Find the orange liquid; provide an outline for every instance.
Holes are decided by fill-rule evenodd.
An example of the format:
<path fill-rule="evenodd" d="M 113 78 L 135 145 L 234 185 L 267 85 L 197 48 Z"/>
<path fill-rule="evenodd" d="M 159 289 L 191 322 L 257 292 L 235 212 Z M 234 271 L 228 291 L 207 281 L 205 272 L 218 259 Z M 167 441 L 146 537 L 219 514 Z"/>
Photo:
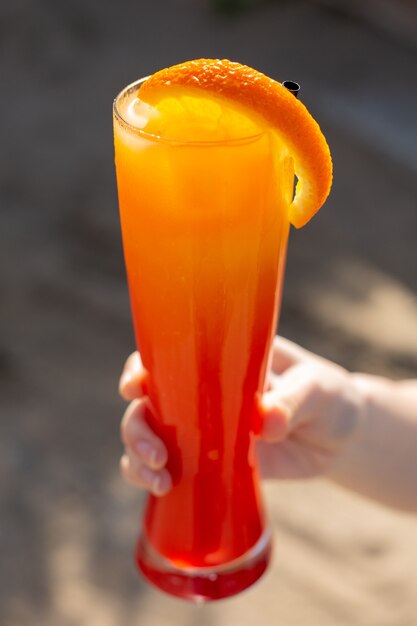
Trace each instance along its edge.
<path fill-rule="evenodd" d="M 149 499 L 143 528 L 151 545 L 175 566 L 213 566 L 233 560 L 246 552 L 259 540 L 265 525 L 254 450 L 257 396 L 263 389 L 270 345 L 276 326 L 289 228 L 287 210 L 293 187 L 293 167 L 278 139 L 268 130 L 249 140 L 208 143 L 178 143 L 147 139 L 115 120 L 116 167 L 124 248 L 136 340 L 144 364 L 149 373 L 149 395 L 154 411 L 147 416 L 152 427 L 166 442 L 169 452 L 168 468 L 174 478 L 174 488 L 166 497 Z"/>

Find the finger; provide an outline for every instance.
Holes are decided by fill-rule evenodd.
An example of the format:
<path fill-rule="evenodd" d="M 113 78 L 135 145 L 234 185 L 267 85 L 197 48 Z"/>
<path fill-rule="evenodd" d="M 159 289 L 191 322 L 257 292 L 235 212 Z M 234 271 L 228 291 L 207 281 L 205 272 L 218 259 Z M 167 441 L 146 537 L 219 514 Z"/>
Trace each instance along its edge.
<path fill-rule="evenodd" d="M 146 489 L 156 496 L 161 496 L 166 494 L 172 487 L 172 481 L 168 472 L 164 469 L 157 471 L 151 470 L 148 466 L 144 465 L 135 457 L 128 453 L 123 455 L 120 461 L 120 467 L 122 475 L 126 481 L 135 486 Z"/>
<path fill-rule="evenodd" d="M 136 351 L 129 356 L 125 364 L 119 383 L 119 392 L 121 396 L 127 400 L 132 400 L 136 398 L 141 397 L 147 394 L 147 380 L 148 374 L 142 363 L 139 353 Z"/>
<path fill-rule="evenodd" d="M 140 459 L 142 463 L 153 469 L 157 469 L 161 468 L 166 464 L 168 457 L 167 449 L 164 444 L 154 433 L 146 421 L 145 416 L 147 411 L 150 411 L 149 402 L 145 399 L 139 399 L 131 402 L 126 410 L 121 422 L 121 438 L 126 447 L 129 451 Z"/>
<path fill-rule="evenodd" d="M 261 426 L 260 429 L 260 436 L 263 441 L 268 442 L 277 442 L 285 439 L 288 433 L 288 427 L 290 416 L 284 404 L 280 402 L 276 395 L 275 390 L 271 387 L 261 398 L 259 409 Z"/>
<path fill-rule="evenodd" d="M 271 377 L 272 389 L 261 396 L 259 411 L 263 422 L 261 437 L 264 441 L 273 442 L 281 441 L 300 423 L 308 421 L 312 413 L 312 406 L 317 404 L 318 398 L 318 377 L 316 368 L 311 364 L 302 363 L 289 369 L 280 376 Z"/>
<path fill-rule="evenodd" d="M 292 366 L 315 357 L 316 356 L 302 348 L 293 342 L 280 336 L 276 335 L 274 338 L 272 348 L 272 359 L 271 363 L 272 369 L 275 373 L 280 374 Z"/>

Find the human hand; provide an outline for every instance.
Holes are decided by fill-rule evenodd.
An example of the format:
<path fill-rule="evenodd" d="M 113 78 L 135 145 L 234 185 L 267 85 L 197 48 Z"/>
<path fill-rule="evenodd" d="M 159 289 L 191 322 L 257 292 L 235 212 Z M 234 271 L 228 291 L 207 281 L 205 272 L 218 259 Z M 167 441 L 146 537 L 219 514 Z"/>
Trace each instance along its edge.
<path fill-rule="evenodd" d="M 171 476 L 165 468 L 168 458 L 167 450 L 162 440 L 158 438 L 149 426 L 146 420 L 146 413 L 149 408 L 146 393 L 146 382 L 147 372 L 143 367 L 139 353 L 134 351 L 127 359 L 119 383 L 119 392 L 124 399 L 131 401 L 121 421 L 121 437 L 125 447 L 125 452 L 121 458 L 120 463 L 121 473 L 130 484 L 147 489 L 157 496 L 165 495 L 172 487 Z"/>
<path fill-rule="evenodd" d="M 362 397 L 355 383 L 355 377 L 339 366 L 307 351 L 293 343 L 280 337 L 275 337 L 272 352 L 271 370 L 268 381 L 268 390 L 260 397 L 259 410 L 262 422 L 262 431 L 257 442 L 257 454 L 262 477 L 275 479 L 306 478 L 329 473 L 356 434 L 362 411 Z M 122 420 L 121 431 L 126 450 L 121 460 L 122 475 L 132 484 L 146 488 L 155 495 L 163 495 L 169 491 L 172 485 L 171 477 L 165 468 L 168 455 L 165 445 L 151 430 L 145 420 L 147 406 L 146 389 L 146 372 L 142 365 L 139 354 L 135 352 L 127 360 L 120 382 L 120 394 L 131 402 Z"/>

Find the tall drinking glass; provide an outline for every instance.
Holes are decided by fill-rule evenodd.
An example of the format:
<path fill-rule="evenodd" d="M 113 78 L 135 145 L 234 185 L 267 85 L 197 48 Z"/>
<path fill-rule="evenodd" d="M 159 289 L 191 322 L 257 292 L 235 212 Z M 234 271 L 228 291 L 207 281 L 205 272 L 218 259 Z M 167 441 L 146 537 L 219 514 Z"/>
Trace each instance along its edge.
<path fill-rule="evenodd" d="M 255 447 L 258 424 L 257 403 L 264 387 L 269 351 L 276 326 L 280 300 L 289 227 L 287 212 L 293 189 L 293 165 L 284 147 L 273 133 L 266 130 L 257 134 L 224 141 L 175 141 L 153 136 L 128 123 L 124 112 L 140 87 L 140 80 L 121 91 L 114 103 L 115 158 L 123 241 L 136 342 L 148 375 L 149 410 L 147 418 L 154 431 L 165 441 L 169 452 L 168 468 L 175 484 L 171 492 L 162 498 L 149 497 L 135 559 L 144 576 L 161 589 L 180 597 L 201 601 L 230 596 L 248 587 L 262 575 L 269 561 L 271 538 L 261 498 Z"/>

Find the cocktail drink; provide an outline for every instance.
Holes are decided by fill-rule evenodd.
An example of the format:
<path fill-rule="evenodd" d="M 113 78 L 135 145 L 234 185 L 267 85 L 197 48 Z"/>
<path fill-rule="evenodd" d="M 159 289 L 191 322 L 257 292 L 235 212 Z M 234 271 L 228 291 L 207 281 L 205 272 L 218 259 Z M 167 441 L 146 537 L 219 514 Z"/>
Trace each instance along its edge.
<path fill-rule="evenodd" d="M 281 294 L 294 184 L 294 160 L 285 140 L 274 128 L 236 102 L 218 94 L 182 85 L 173 89 L 170 80 L 155 102 L 143 101 L 138 93 L 142 80 L 121 91 L 114 106 L 116 168 L 124 249 L 136 341 L 148 375 L 149 423 L 166 444 L 169 452 L 168 468 L 173 478 L 174 489 L 161 499 L 150 496 L 136 553 L 138 566 L 148 579 L 169 593 L 197 601 L 231 596 L 252 584 L 266 569 L 270 551 L 270 534 L 261 498 L 254 442 L 260 426 L 257 405 L 264 388 L 270 345 L 275 331 Z"/>

